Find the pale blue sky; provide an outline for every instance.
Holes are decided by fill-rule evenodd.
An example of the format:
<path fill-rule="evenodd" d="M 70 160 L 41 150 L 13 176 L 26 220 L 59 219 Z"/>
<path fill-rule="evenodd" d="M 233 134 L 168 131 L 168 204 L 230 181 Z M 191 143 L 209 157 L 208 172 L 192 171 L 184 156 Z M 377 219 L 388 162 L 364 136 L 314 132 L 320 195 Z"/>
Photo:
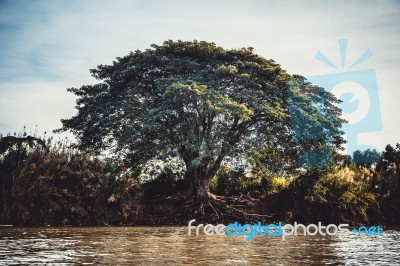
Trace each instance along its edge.
<path fill-rule="evenodd" d="M 383 127 L 380 131 L 360 135 L 357 141 L 383 149 L 386 144 L 400 142 L 400 127 L 397 117 L 400 104 L 399 76 L 400 58 L 400 1 L 199 1 L 195 2 L 185 1 L 2 1 L 0 3 L 0 132 L 4 134 L 8 132 L 21 131 L 25 124 L 29 130 L 37 125 L 39 132 L 50 131 L 61 126 L 60 119 L 70 117 L 75 114 L 75 98 L 64 89 L 95 82 L 88 70 L 99 64 L 110 64 L 115 57 L 127 55 L 129 51 L 148 48 L 151 43 L 161 44 L 165 39 L 198 40 L 211 41 L 226 48 L 254 47 L 256 52 L 269 59 L 273 59 L 290 73 L 307 76 L 338 73 L 347 69 L 335 70 L 314 59 L 319 50 L 335 64 L 342 65 L 338 45 L 338 39 L 348 39 L 347 62 L 352 63 L 367 49 L 371 49 L 373 56 L 351 70 L 375 69 L 377 76 Z"/>

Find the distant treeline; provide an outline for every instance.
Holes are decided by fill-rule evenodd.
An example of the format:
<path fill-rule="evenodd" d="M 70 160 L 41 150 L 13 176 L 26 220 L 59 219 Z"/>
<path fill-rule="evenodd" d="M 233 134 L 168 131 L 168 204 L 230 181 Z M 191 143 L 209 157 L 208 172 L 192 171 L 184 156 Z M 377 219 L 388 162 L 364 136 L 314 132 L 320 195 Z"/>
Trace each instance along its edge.
<path fill-rule="evenodd" d="M 54 141 L 50 138 L 39 138 L 22 133 L 18 135 L 0 137 L 0 224 L 29 225 L 100 225 L 172 223 L 184 224 L 191 218 L 188 214 L 182 213 L 179 198 L 183 172 L 175 169 L 173 164 L 165 167 L 160 171 L 151 171 L 146 180 L 141 176 L 139 172 L 129 168 L 122 159 L 97 156 L 76 148 L 65 141 Z M 400 189 L 399 180 L 400 144 L 394 147 L 389 144 L 381 154 L 373 150 L 356 151 L 352 157 L 329 169 L 318 169 L 300 170 L 284 176 L 272 173 L 265 175 L 250 175 L 243 169 L 234 169 L 225 164 L 211 182 L 211 192 L 222 197 L 252 199 L 252 211 L 270 215 L 271 219 L 286 221 L 335 223 L 344 222 L 355 224 L 376 224 L 396 226 L 400 225 Z M 164 218 L 158 221 L 153 220 L 155 216 Z M 170 201 L 171 197 L 175 197 L 176 201 Z"/>

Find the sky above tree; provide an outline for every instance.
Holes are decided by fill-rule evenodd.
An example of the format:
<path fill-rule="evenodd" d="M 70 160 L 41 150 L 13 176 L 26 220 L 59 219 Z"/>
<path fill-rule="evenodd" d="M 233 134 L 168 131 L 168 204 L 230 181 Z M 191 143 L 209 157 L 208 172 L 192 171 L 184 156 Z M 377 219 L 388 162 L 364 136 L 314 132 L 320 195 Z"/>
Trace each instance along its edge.
<path fill-rule="evenodd" d="M 399 81 L 400 56 L 398 49 L 400 42 L 400 2 L 394 1 L 288 1 L 284 3 L 273 1 L 204 1 L 198 3 L 183 1 L 0 1 L 0 132 L 4 134 L 21 131 L 24 125 L 33 130 L 37 124 L 39 133 L 61 127 L 60 119 L 76 114 L 74 96 L 66 92 L 66 88 L 96 83 L 88 71 L 100 64 L 110 64 L 116 57 L 125 55 L 134 50 L 148 48 L 151 43 L 161 44 L 166 39 L 201 40 L 213 42 L 225 48 L 254 47 L 254 51 L 264 57 L 273 59 L 290 73 L 308 76 L 337 73 L 347 71 L 348 64 L 342 70 L 342 60 L 338 45 L 338 39 L 348 39 L 346 62 L 352 63 L 369 48 L 373 52 L 371 57 L 354 67 L 352 71 L 371 69 L 376 70 L 382 119 L 382 130 L 360 135 L 358 141 L 362 144 L 372 145 L 382 150 L 386 144 L 399 142 L 400 125 L 395 122 L 400 92 L 397 88 Z M 318 50 L 339 68 L 334 69 L 315 59 Z"/>

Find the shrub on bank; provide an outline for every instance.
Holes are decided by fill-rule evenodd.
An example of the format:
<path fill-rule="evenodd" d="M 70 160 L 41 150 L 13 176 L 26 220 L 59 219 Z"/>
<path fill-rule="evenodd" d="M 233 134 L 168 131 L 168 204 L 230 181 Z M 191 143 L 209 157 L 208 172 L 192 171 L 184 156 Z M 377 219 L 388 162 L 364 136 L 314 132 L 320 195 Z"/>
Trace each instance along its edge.
<path fill-rule="evenodd" d="M 12 181 L 7 187 L 9 194 L 8 201 L 2 207 L 8 211 L 2 216 L 1 223 L 9 223 L 21 225 L 91 225 L 132 223 L 139 210 L 137 204 L 140 194 L 139 185 L 135 179 L 129 178 L 129 174 L 123 169 L 123 164 L 119 161 L 105 158 L 101 159 L 59 143 L 53 146 L 49 145 L 45 146 L 25 147 L 11 147 L 4 154 L 0 164 L 3 168 L 13 154 L 17 152 L 22 153 L 19 157 L 13 156 L 16 167 L 11 171 L 1 173 L 5 176 L 13 176 Z"/>
<path fill-rule="evenodd" d="M 301 221 L 310 222 L 320 221 L 326 223 L 338 222 L 354 224 L 382 224 L 392 221 L 395 213 L 399 211 L 399 206 L 395 207 L 389 204 L 394 202 L 393 197 L 393 187 L 389 186 L 391 177 L 364 166 L 358 166 L 353 164 L 348 167 L 338 167 L 328 170 L 314 170 L 301 175 L 295 180 L 290 185 L 284 192 L 285 197 L 282 204 L 287 210 L 293 214 L 293 219 Z"/>

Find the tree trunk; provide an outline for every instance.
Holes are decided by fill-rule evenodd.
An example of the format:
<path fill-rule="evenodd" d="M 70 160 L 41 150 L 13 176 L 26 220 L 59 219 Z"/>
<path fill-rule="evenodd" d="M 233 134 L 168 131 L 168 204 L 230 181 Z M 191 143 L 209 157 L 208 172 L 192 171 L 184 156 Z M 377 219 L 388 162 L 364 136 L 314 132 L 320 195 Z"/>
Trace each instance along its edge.
<path fill-rule="evenodd" d="M 187 189 L 185 191 L 187 195 L 192 196 L 198 198 L 205 198 L 210 196 L 210 188 L 209 188 L 212 177 L 208 176 L 204 168 L 199 166 L 200 167 L 192 168 L 186 171 L 185 176 L 185 181 Z"/>
<path fill-rule="evenodd" d="M 210 187 L 211 178 L 209 178 L 206 176 L 200 177 L 202 176 L 198 177 L 195 183 L 192 195 L 193 195 L 199 198 L 206 198 L 210 196 L 210 190 L 209 185 Z"/>

